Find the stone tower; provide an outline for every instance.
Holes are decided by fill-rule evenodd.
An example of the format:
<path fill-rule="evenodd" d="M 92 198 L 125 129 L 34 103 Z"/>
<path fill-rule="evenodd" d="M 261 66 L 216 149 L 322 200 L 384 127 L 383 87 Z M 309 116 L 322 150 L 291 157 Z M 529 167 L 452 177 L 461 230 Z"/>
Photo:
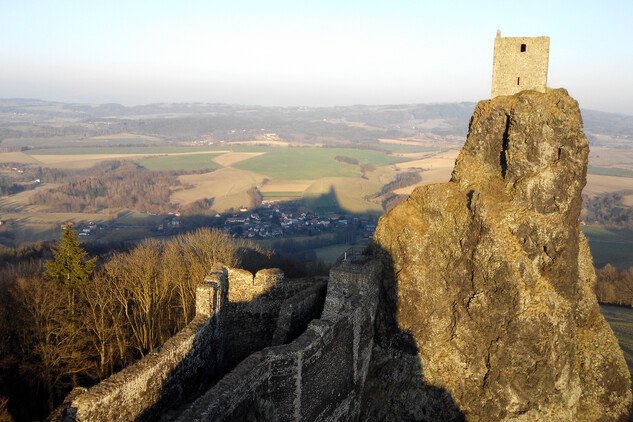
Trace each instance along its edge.
<path fill-rule="evenodd" d="M 549 55 L 549 37 L 508 37 L 502 38 L 498 30 L 494 45 L 494 52 L 492 86 L 491 98 L 499 96 L 512 95 L 525 90 L 532 90 L 540 92 L 546 92 Z"/>

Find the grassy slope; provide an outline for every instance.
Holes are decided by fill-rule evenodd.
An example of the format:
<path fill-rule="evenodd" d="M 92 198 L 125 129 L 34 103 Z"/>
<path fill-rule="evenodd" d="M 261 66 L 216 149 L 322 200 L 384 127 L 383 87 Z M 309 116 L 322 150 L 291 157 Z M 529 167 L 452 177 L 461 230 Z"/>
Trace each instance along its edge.
<path fill-rule="evenodd" d="M 363 248 L 367 246 L 368 241 L 364 242 L 357 243 L 353 245 L 347 244 L 337 244 L 330 246 L 314 249 L 318 259 L 328 264 L 332 264 L 347 250 L 352 247 L 359 247 Z"/>
<path fill-rule="evenodd" d="M 601 312 L 613 330 L 617 338 L 622 349 L 629 368 L 629 371 L 633 373 L 633 309 L 609 305 L 601 305 L 600 308 Z"/>
<path fill-rule="evenodd" d="M 620 268 L 627 268 L 633 265 L 633 232 L 628 230 L 607 229 L 607 228 L 592 226 L 582 226 L 582 230 L 589 240 L 590 246 L 594 261 L 594 265 L 599 268 L 609 263 Z"/>

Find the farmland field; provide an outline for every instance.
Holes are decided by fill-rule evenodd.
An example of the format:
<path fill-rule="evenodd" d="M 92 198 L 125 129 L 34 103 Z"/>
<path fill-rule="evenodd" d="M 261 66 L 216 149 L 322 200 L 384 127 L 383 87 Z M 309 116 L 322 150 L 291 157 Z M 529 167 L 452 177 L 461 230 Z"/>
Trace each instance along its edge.
<path fill-rule="evenodd" d="M 407 195 L 411 194 L 416 187 L 429 184 L 449 182 L 450 178 L 459 151 L 455 150 L 451 150 L 445 152 L 428 154 L 426 158 L 396 164 L 397 169 L 405 171 L 409 171 L 417 169 L 425 169 L 419 173 L 422 178 L 420 182 L 413 185 L 394 190 L 395 193 Z"/>
<path fill-rule="evenodd" d="M 115 147 L 76 147 L 54 148 L 45 148 L 26 151 L 27 155 L 75 155 L 114 154 L 121 154 L 144 155 L 178 153 L 207 152 L 222 152 L 208 147 L 201 146 L 195 147 L 183 146 L 185 147 L 171 146 L 141 147 L 135 147 L 117 146 Z"/>
<path fill-rule="evenodd" d="M 2 212 L 2 219 L 14 222 L 12 223 L 17 229 L 13 231 L 13 243 L 18 244 L 43 240 L 58 240 L 61 234 L 60 225 L 68 221 L 72 221 L 76 223 L 86 223 L 91 221 L 100 222 L 111 221 L 117 217 L 116 213 L 112 214 L 98 213 L 58 213 L 36 212 Z"/>
<path fill-rule="evenodd" d="M 633 178 L 612 176 L 603 175 L 587 174 L 587 184 L 583 190 L 583 195 L 594 196 L 600 194 L 627 191 L 633 191 Z"/>
<path fill-rule="evenodd" d="M 29 157 L 46 166 L 67 169 L 82 169 L 89 168 L 103 161 L 123 159 L 133 159 L 146 168 L 153 170 L 188 170 L 213 169 L 221 167 L 210 159 L 213 157 L 226 151 L 211 151 L 207 149 L 198 151 L 185 148 L 178 149 L 170 148 L 131 148 L 102 148 L 103 152 L 93 152 L 100 150 L 92 148 L 77 148 L 50 150 L 34 150 L 29 152 Z M 58 154 L 50 154 L 50 152 L 61 152 Z M 80 153 L 74 153 L 80 150 Z"/>
<path fill-rule="evenodd" d="M 31 157 L 38 160 L 40 164 L 48 167 L 73 170 L 90 168 L 99 163 L 104 161 L 124 159 L 139 159 L 144 157 L 143 155 L 131 154 L 83 154 L 81 155 L 31 155 Z"/>
<path fill-rule="evenodd" d="M 83 139 L 82 142 L 109 143 L 115 143 L 122 144 L 120 143 L 131 144 L 140 144 L 142 145 L 158 143 L 164 141 L 162 139 L 157 137 L 151 136 L 134 134 L 124 133 L 114 135 L 96 136 Z"/>
<path fill-rule="evenodd" d="M 600 175 L 622 177 L 626 177 L 633 178 L 633 170 L 618 168 L 606 167 L 588 166 L 588 171 L 587 169 L 588 174 Z"/>
<path fill-rule="evenodd" d="M 395 154 L 414 153 L 428 152 L 439 151 L 441 148 L 421 145 L 399 144 L 393 144 L 384 144 L 380 145 L 380 148 L 390 151 Z"/>
<path fill-rule="evenodd" d="M 262 194 L 270 192 L 304 192 L 315 181 L 311 180 L 301 180 L 289 181 L 277 180 L 279 181 L 270 182 L 260 187 L 260 191 Z"/>
<path fill-rule="evenodd" d="M 230 152 L 218 156 L 214 158 L 214 161 L 222 166 L 227 167 L 239 162 L 264 154 L 264 152 Z"/>
<path fill-rule="evenodd" d="M 294 236 L 291 238 L 259 239 L 249 240 L 254 244 L 265 249 L 277 249 L 286 242 L 290 240 L 300 247 L 297 248 L 302 250 L 307 242 L 323 241 L 332 244 L 336 241 L 336 233 L 324 233 L 310 236 Z M 343 250 L 345 250 L 351 246 L 347 245 Z M 339 244 L 333 246 L 344 246 Z M 320 259 L 317 252 L 317 257 Z"/>
<path fill-rule="evenodd" d="M 0 209 L 6 212 L 23 212 L 27 209 L 31 211 L 36 210 L 37 212 L 40 208 L 32 204 L 31 198 L 34 193 L 55 188 L 59 186 L 59 184 L 48 183 L 48 184 L 41 185 L 32 190 L 28 190 L 8 196 L 0 197 Z"/>
<path fill-rule="evenodd" d="M 164 142 L 164 140 L 158 137 L 143 135 L 122 133 L 113 135 L 89 137 L 65 136 L 34 138 L 27 137 L 18 139 L 10 138 L 4 139 L 2 143 L 6 146 L 15 146 L 48 147 L 52 145 L 67 147 L 82 147 L 86 145 L 119 145 L 123 144 L 128 145 L 150 145 Z"/>
<path fill-rule="evenodd" d="M 345 164 L 335 160 L 336 156 L 346 156 L 356 159 L 361 163 L 370 162 L 377 166 L 382 166 L 407 160 L 400 157 L 389 156 L 380 151 L 339 148 L 269 148 L 267 154 L 262 155 L 237 163 L 232 167 L 251 171 L 265 175 L 273 180 L 286 180 L 319 179 L 323 177 L 361 177 L 358 165 Z"/>
<path fill-rule="evenodd" d="M 231 208 L 237 208 L 250 205 L 250 199 L 246 193 L 248 189 L 254 186 L 262 184 L 264 176 L 249 171 L 232 168 L 222 168 L 213 172 L 200 174 L 186 175 L 180 176 L 179 179 L 184 185 L 192 185 L 193 187 L 189 189 L 185 189 L 174 192 L 171 197 L 171 201 L 179 203 L 182 205 L 196 201 L 203 198 L 213 198 L 213 203 L 212 208 L 216 210 L 223 210 Z"/>
<path fill-rule="evenodd" d="M 200 170 L 209 169 L 209 170 L 221 168 L 222 166 L 213 159 L 221 153 L 193 153 L 195 154 L 173 155 L 169 155 L 143 158 L 135 161 L 136 163 L 149 170 Z"/>
<path fill-rule="evenodd" d="M 6 153 L 0 153 L 0 163 L 13 163 L 32 164 L 36 164 L 40 162 L 38 160 L 22 152 L 8 152 Z"/>
<path fill-rule="evenodd" d="M 630 146 L 626 148 L 611 148 L 591 146 L 589 157 L 590 166 L 603 167 L 617 167 L 627 169 L 633 168 L 633 150 L 630 149 Z M 605 142 L 612 143 L 612 139 Z"/>
<path fill-rule="evenodd" d="M 354 245 L 344 244 L 338 244 L 330 246 L 314 249 L 318 259 L 328 264 L 332 264 L 346 251 L 350 248 L 353 247 L 365 248 L 369 241 L 365 241 L 367 242 L 352 244 Z"/>
<path fill-rule="evenodd" d="M 303 193 L 298 191 L 267 191 L 265 192 L 261 192 L 263 198 L 266 199 L 289 198 L 301 198 L 303 195 Z"/>
<path fill-rule="evenodd" d="M 375 181 L 358 178 L 322 178 L 311 185 L 304 193 L 304 202 L 307 207 L 313 209 L 320 211 L 337 211 L 342 210 L 354 213 L 383 213 L 382 206 L 378 204 L 365 201 L 364 197 L 380 190 L 381 186 Z"/>
<path fill-rule="evenodd" d="M 627 268 L 633 265 L 633 232 L 628 230 L 608 229 L 602 227 L 590 226 L 582 226 L 582 230 L 588 239 L 595 266 L 601 268 L 608 263 L 619 268 Z"/>

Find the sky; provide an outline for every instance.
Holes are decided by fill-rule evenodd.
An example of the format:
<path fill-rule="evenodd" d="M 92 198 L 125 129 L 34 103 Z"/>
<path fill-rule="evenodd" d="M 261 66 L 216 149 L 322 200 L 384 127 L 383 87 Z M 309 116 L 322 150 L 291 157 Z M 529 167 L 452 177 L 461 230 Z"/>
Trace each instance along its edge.
<path fill-rule="evenodd" d="M 583 108 L 633 115 L 633 0 L 468 1 L 442 0 L 427 1 L 263 0 L 118 1 L 0 0 L 0 98 L 32 98 L 66 102 L 140 104 L 160 102 L 193 102 L 293 106 L 326 106 L 360 104 L 394 104 L 475 101 L 490 98 L 494 38 L 499 28 L 504 36 L 550 36 L 549 87 L 565 87 Z"/>

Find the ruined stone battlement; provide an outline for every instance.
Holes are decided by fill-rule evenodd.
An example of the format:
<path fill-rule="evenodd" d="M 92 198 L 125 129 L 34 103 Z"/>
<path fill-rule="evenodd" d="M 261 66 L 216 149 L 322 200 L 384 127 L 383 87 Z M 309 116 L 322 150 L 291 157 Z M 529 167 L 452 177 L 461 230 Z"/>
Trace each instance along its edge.
<path fill-rule="evenodd" d="M 326 302 L 320 318 L 313 320 L 303 334 L 291 343 L 280 346 L 270 347 L 249 356 L 213 387 L 187 408 L 177 420 L 182 421 L 229 421 L 246 420 L 269 421 L 357 420 L 360 413 L 361 397 L 370 362 L 373 343 L 373 326 L 378 302 L 380 281 L 382 268 L 380 262 L 369 256 L 355 256 L 337 263 L 330 272 Z"/>
<path fill-rule="evenodd" d="M 255 298 L 269 291 L 284 279 L 284 273 L 279 269 L 265 269 L 258 271 L 255 276 L 248 271 L 240 269 L 228 268 L 228 273 L 232 288 L 230 289 L 228 298 L 230 302 L 249 302 Z"/>

